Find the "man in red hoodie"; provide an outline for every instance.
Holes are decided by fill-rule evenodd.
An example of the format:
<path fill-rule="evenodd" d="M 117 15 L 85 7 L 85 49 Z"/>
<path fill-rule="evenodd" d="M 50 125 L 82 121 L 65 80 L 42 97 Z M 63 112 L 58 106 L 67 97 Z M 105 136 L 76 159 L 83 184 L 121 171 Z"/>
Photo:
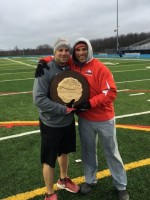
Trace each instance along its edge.
<path fill-rule="evenodd" d="M 78 114 L 79 132 L 81 143 L 81 151 L 84 170 L 85 182 L 81 188 L 81 193 L 86 194 L 90 193 L 97 182 L 96 175 L 98 166 L 97 155 L 97 143 L 99 138 L 102 144 L 107 163 L 113 179 L 113 183 L 116 188 L 118 192 L 118 200 L 129 200 L 129 195 L 126 189 L 127 183 L 127 179 L 123 164 L 118 148 L 117 140 L 116 136 L 115 119 L 115 115 L 113 103 L 117 95 L 116 85 L 112 75 L 108 68 L 101 62 L 97 59 L 93 58 L 93 52 L 92 47 L 90 43 L 86 38 L 80 38 L 76 40 L 73 46 L 72 53 L 72 58 L 69 63 L 72 70 L 76 71 L 83 75 L 89 82 L 90 90 L 89 100 L 83 103 L 75 108 L 79 110 Z"/>

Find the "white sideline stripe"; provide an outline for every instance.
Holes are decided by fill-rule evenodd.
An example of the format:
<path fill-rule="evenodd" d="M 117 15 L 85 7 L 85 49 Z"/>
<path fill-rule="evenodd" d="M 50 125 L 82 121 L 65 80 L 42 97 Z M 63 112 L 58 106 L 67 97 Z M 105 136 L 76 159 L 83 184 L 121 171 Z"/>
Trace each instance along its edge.
<path fill-rule="evenodd" d="M 13 60 L 8 58 L 3 58 L 6 60 L 18 63 L 24 65 L 29 66 L 33 68 L 35 68 L 37 67 L 29 64 L 28 64 L 18 61 Z"/>
<path fill-rule="evenodd" d="M 9 69 L 3 68 L 1 66 L 0 71 L 7 71 L 14 70 L 12 71 L 20 69 L 22 70 L 23 69 L 30 69 L 28 68 L 24 68 L 20 67 L 16 68 L 11 69 L 13 68 Z M 9 65 L 10 65 L 10 64 L 9 63 Z"/>
<path fill-rule="evenodd" d="M 118 84 L 130 82 L 136 82 L 145 81 L 149 81 L 150 79 L 143 79 L 141 80 L 137 80 L 129 81 L 117 82 L 116 83 Z"/>
<path fill-rule="evenodd" d="M 39 131 L 41 130 L 34 130 L 36 131 L 25 132 L 20 134 L 10 135 L 12 136 L 1 137 L 0 140 L 1 141 L 14 138 L 20 137 L 32 134 L 37 133 L 41 132 Z M 124 115 L 114 117 L 116 118 L 114 119 L 118 119 L 128 117 L 136 116 L 145 114 L 149 114 L 150 112 L 150 111 L 145 111 L 147 112 L 136 113 Z M 77 121 L 76 124 L 77 125 L 78 125 Z"/>
<path fill-rule="evenodd" d="M 137 93 L 135 94 L 131 94 L 128 96 L 133 96 L 142 95 L 146 93 Z"/>
<path fill-rule="evenodd" d="M 0 141 L 9 139 L 14 138 L 20 137 L 32 134 L 37 133 L 41 132 L 39 131 L 41 130 L 36 130 L 34 131 L 26 132 L 19 134 L 12 135 L 10 136 L 2 137 L 1 136 Z"/>
<path fill-rule="evenodd" d="M 150 114 L 150 111 L 146 111 L 144 112 L 136 113 L 124 115 L 114 117 L 116 118 L 114 119 L 117 119 L 129 117 L 141 115 L 148 114 Z"/>
<path fill-rule="evenodd" d="M 117 71 L 112 71 L 112 73 L 120 73 L 132 71 L 134 72 L 135 71 L 141 71 L 150 70 L 148 69 L 139 69 L 135 70 L 129 70 Z"/>
<path fill-rule="evenodd" d="M 0 74 L 0 76 L 4 75 L 8 75 L 13 74 L 13 75 L 18 74 L 31 73 L 33 73 L 33 71 L 29 72 L 23 72 L 11 73 L 4 73 Z"/>
<path fill-rule="evenodd" d="M 0 96 L 7 96 L 11 95 L 24 94 L 31 93 L 33 91 L 28 91 L 24 92 L 16 92 L 5 94 L 0 94 Z"/>
<path fill-rule="evenodd" d="M 8 82 L 17 81 L 30 80 L 35 78 L 27 78 L 25 79 L 17 79 L 5 80 L 0 81 L 1 82 Z"/>
<path fill-rule="evenodd" d="M 104 62 L 105 65 L 111 65 L 116 67 L 115 65 L 121 64 L 120 63 Z M 117 66 L 118 67 L 118 66 Z"/>
<path fill-rule="evenodd" d="M 129 91 L 128 90 L 130 89 L 125 89 L 121 90 L 117 90 L 117 92 Z"/>

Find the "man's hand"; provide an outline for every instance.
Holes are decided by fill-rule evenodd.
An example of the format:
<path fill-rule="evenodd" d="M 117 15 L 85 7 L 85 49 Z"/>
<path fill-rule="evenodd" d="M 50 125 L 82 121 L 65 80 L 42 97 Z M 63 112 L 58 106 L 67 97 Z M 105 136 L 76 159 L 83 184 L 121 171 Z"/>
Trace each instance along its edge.
<path fill-rule="evenodd" d="M 74 103 L 75 99 L 73 99 L 68 103 L 66 105 L 67 109 L 66 110 L 66 114 L 69 114 L 75 111 L 77 109 L 75 108 L 74 107 Z"/>
<path fill-rule="evenodd" d="M 35 78 L 42 77 L 40 76 L 44 75 L 44 69 L 45 67 L 48 71 L 49 69 L 49 68 L 46 62 L 47 61 L 41 60 L 40 60 L 35 71 Z"/>
<path fill-rule="evenodd" d="M 76 109 L 75 108 L 71 108 L 67 107 L 66 111 L 66 115 L 67 114 L 73 113 Z"/>
<path fill-rule="evenodd" d="M 91 105 L 89 101 L 86 101 L 82 103 L 77 106 L 75 106 L 77 114 L 79 112 L 81 112 L 85 111 L 91 108 Z"/>

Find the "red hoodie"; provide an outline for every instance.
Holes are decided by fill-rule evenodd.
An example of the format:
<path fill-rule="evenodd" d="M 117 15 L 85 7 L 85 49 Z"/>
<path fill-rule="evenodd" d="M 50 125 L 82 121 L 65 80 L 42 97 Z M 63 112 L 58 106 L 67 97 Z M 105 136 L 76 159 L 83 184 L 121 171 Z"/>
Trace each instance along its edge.
<path fill-rule="evenodd" d="M 72 63 L 71 65 L 71 69 L 78 72 L 84 76 L 88 80 L 90 88 L 90 92 L 89 99 L 92 109 L 90 109 L 86 111 L 79 114 L 82 117 L 88 120 L 93 121 L 105 121 L 113 118 L 115 114 L 114 111 L 113 101 L 114 101 L 117 95 L 117 93 L 115 83 L 112 75 L 108 68 L 102 63 L 98 60 L 94 58 L 93 58 L 82 67 L 81 68 Z"/>

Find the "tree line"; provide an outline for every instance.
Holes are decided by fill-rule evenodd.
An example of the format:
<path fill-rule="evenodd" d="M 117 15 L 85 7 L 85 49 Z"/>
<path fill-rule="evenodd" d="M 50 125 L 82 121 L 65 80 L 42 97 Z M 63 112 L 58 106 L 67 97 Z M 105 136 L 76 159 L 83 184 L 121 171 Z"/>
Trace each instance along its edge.
<path fill-rule="evenodd" d="M 40 45 L 34 49 L 30 48 L 24 49 L 20 49 L 16 46 L 14 49 L 10 50 L 0 50 L 0 56 L 9 56 L 7 57 L 16 56 L 26 56 L 41 55 L 46 55 L 53 54 L 53 49 L 50 45 L 46 44 L 42 45 Z"/>
<path fill-rule="evenodd" d="M 95 53 L 116 53 L 117 45 L 117 37 L 111 37 L 102 39 L 97 39 L 91 40 L 91 42 L 92 46 Z M 130 45 L 137 43 L 150 38 L 150 32 L 146 33 L 139 33 L 141 34 L 135 33 L 130 33 L 126 35 L 122 35 L 118 36 L 119 47 L 119 51 L 123 51 L 124 48 L 129 46 Z M 125 50 L 129 52 L 131 50 Z M 150 52 L 150 49 L 149 50 Z"/>
<path fill-rule="evenodd" d="M 46 55 L 53 54 L 53 47 L 47 44 L 37 46 L 35 49 L 29 49 L 31 48 L 25 49 L 20 49 L 16 46 L 14 49 L 10 50 L 0 50 L 0 56 L 10 56 L 8 57 L 15 56 L 23 56 L 42 55 Z M 113 36 L 115 37 L 110 37 L 99 39 L 91 39 L 90 41 L 92 45 L 94 53 L 117 53 L 116 50 L 117 40 L 117 36 Z M 147 39 L 150 38 L 150 32 L 146 33 L 142 32 L 143 33 L 129 33 L 125 35 L 119 35 L 118 37 L 119 47 L 119 51 L 123 51 L 124 47 L 128 47 L 128 46 L 133 44 Z M 150 49 L 146 52 L 150 53 Z M 126 50 L 126 52 L 130 52 L 130 50 Z"/>

